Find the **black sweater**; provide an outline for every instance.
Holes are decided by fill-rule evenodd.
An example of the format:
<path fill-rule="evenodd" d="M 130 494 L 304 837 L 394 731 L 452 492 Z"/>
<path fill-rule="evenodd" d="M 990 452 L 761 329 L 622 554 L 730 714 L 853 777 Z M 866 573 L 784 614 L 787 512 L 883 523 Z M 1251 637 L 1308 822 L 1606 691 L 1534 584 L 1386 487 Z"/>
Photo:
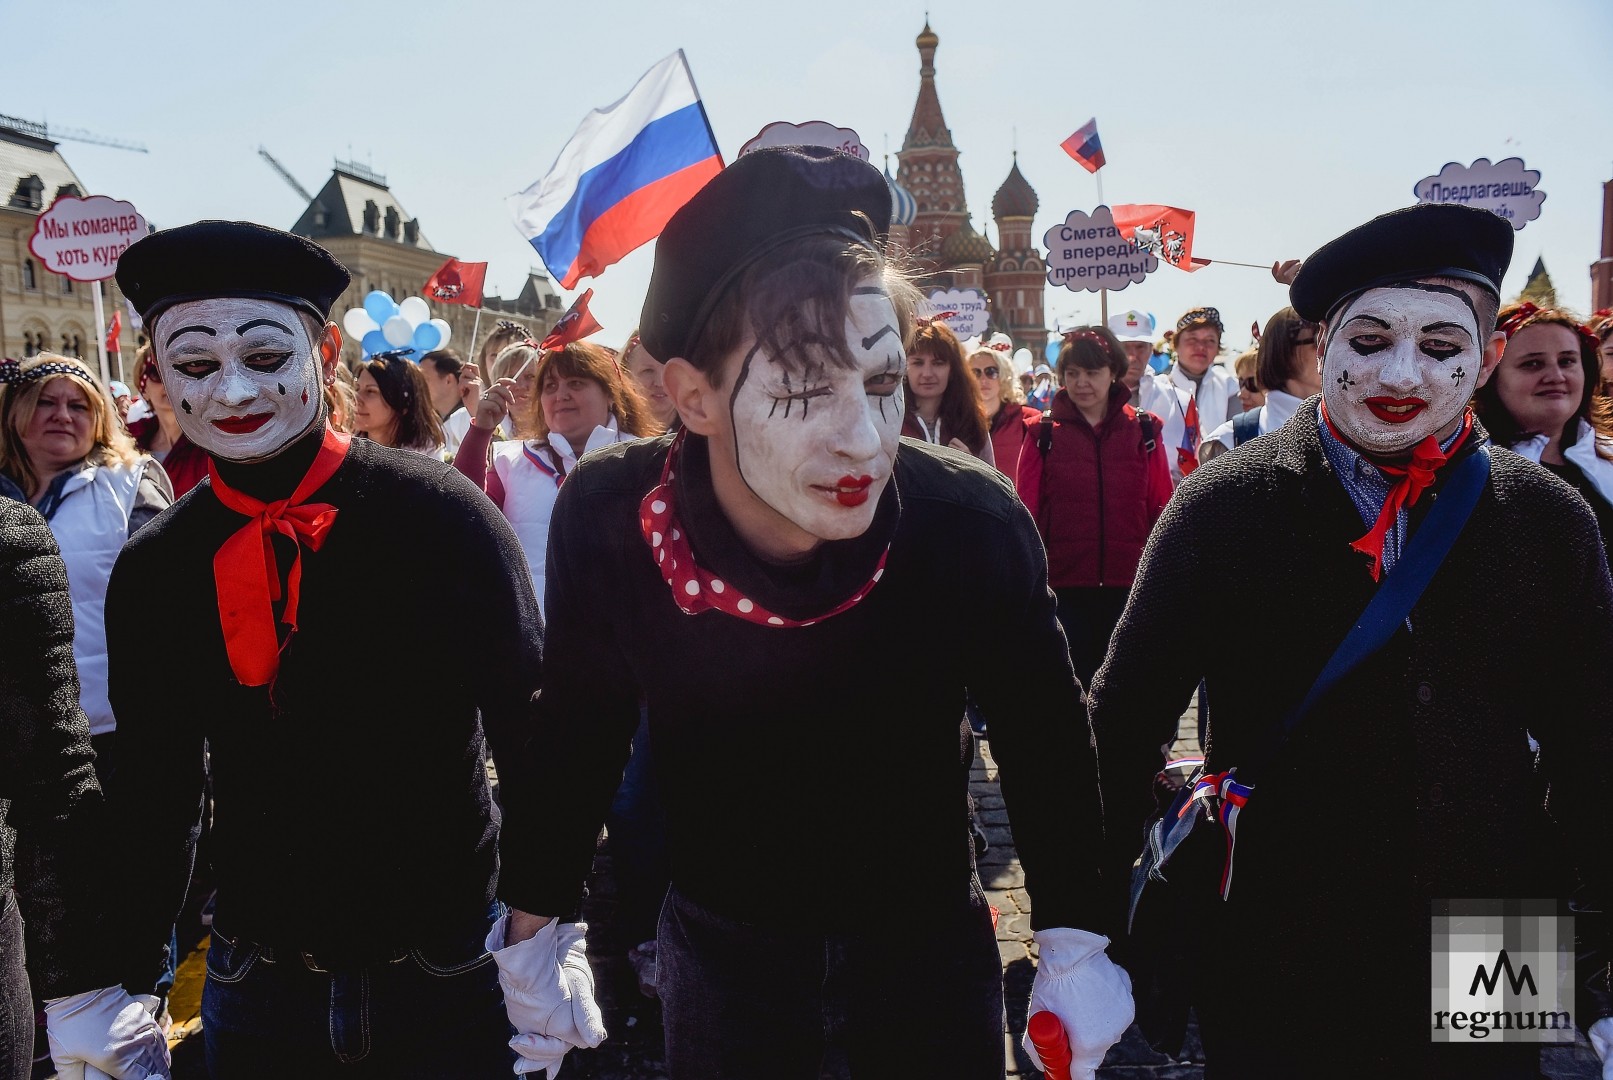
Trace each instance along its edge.
<path fill-rule="evenodd" d="M 1047 583 L 1045 558 L 1033 522 L 1002 475 L 966 456 L 904 439 L 872 529 L 859 539 L 825 544 L 807 564 L 781 569 L 757 561 L 732 531 L 711 492 L 705 440 L 691 435 L 677 473 L 679 512 L 700 563 L 764 607 L 795 619 L 823 613 L 865 584 L 887 539 L 892 543 L 882 580 L 852 609 L 809 628 L 769 628 L 711 610 L 692 617 L 678 610 L 638 528 L 639 505 L 658 478 L 671 437 L 604 448 L 583 462 L 559 493 L 548 547 L 549 652 L 538 713 L 551 818 L 530 857 L 541 880 L 542 914 L 564 915 L 576 908 L 599 829 L 627 755 L 641 693 L 647 697 L 655 765 L 667 813 L 673 884 L 691 899 L 731 918 L 814 929 L 862 924 L 869 894 L 908 920 L 955 907 L 967 896 L 973 866 L 958 732 L 967 691 L 990 719 L 993 749 L 1039 926 L 1090 926 L 1096 918 L 1100 815 L 1090 737 Z"/>
<path fill-rule="evenodd" d="M 92 763 L 88 723 L 79 705 L 79 686 L 72 649 L 74 625 L 66 571 L 50 529 L 35 509 L 0 497 L 0 899 L 15 885 L 25 923 L 28 970 L 35 995 L 46 999 L 100 988 L 115 981 L 115 968 L 96 927 L 102 895 L 94 883 L 94 835 L 100 826 L 102 799 Z"/>
<path fill-rule="evenodd" d="M 1345 1075 L 1425 1075 L 1399 1054 L 1428 1047 L 1430 900 L 1451 898 L 1564 897 L 1578 869 L 1596 899 L 1607 900 L 1613 793 L 1613 589 L 1590 510 L 1567 486 L 1508 450 L 1494 449 L 1491 478 L 1459 539 L 1414 609 L 1410 625 L 1331 690 L 1301 722 L 1285 752 L 1265 770 L 1240 820 L 1231 899 L 1214 904 L 1200 928 L 1210 946 L 1205 971 L 1237 971 L 1237 991 L 1204 989 L 1250 1026 L 1237 1037 L 1288 1062 L 1328 1059 Z M 1208 680 L 1208 764 L 1219 771 L 1247 759 L 1282 713 L 1300 700 L 1374 592 L 1364 557 L 1348 547 L 1366 528 L 1321 450 L 1314 398 L 1281 428 L 1208 463 L 1181 484 L 1155 529 L 1090 700 L 1115 863 L 1125 863 L 1141 849 L 1153 775 L 1195 685 Z M 1259 602 L 1229 620 L 1236 633 L 1188 635 L 1181 613 L 1204 611 L 1229 580 L 1259 583 Z M 1412 512 L 1412 535 L 1442 484 L 1443 476 Z M 1541 743 L 1540 775 L 1536 777 L 1526 731 Z M 1541 781 L 1550 782 L 1553 825 L 1542 810 Z"/>
<path fill-rule="evenodd" d="M 106 607 L 111 699 L 117 718 L 121 762 L 110 794 L 114 812 L 141 823 L 125 880 L 142 882 L 120 893 L 129 921 L 131 984 L 147 979 L 183 900 L 203 783 L 203 739 L 209 742 L 215 809 L 212 851 L 218 890 L 215 925 L 242 938 L 334 956 L 381 956 L 466 925 L 486 911 L 495 894 L 515 907 L 534 909 L 531 862 L 507 853 L 527 850 L 542 822 L 528 752 L 530 700 L 539 680 L 543 630 L 518 540 L 496 508 L 458 473 L 441 462 L 356 439 L 335 475 L 309 501 L 336 505 L 338 516 L 319 552 L 303 551 L 299 630 L 285 648 L 273 687 L 244 688 L 231 674 L 220 627 L 212 558 L 246 519 L 222 505 L 205 481 L 126 544 L 113 572 Z M 318 449 L 318 431 L 264 466 L 230 468 L 225 480 L 261 498 L 288 495 Z M 499 770 L 504 815 L 502 835 L 484 771 L 484 728 Z M 278 540 L 282 576 L 289 566 L 289 545 Z"/>

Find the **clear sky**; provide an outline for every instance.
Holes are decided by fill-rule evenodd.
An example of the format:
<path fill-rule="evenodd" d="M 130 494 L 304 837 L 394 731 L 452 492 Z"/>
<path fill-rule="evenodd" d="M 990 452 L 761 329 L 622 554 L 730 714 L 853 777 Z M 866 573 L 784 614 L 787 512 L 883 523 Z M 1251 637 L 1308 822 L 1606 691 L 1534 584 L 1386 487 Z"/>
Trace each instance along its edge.
<path fill-rule="evenodd" d="M 15 45 L 0 112 L 145 143 L 148 155 L 65 141 L 61 149 L 91 191 L 130 200 L 159 228 L 208 217 L 245 218 L 287 229 L 303 203 L 255 152 L 262 143 L 311 191 L 325 183 L 333 158 L 354 158 L 387 175 L 394 194 L 440 251 L 492 264 L 488 285 L 512 296 L 537 258 L 509 222 L 503 199 L 543 175 L 587 111 L 620 98 L 646 68 L 679 46 L 685 50 L 726 159 L 769 121 L 823 119 L 856 129 L 875 154 L 900 148 L 916 95 L 923 6 L 836 0 L 789 4 L 716 0 L 600 0 L 568 4 L 507 0 L 288 0 L 254 5 L 202 0 L 82 0 L 67 6 L 0 0 L 0 28 Z M 1096 201 L 1093 178 L 1061 152 L 1058 142 L 1095 115 L 1109 163 L 1103 174 L 1108 202 L 1167 203 L 1197 211 L 1196 255 L 1257 263 L 1303 254 L 1370 216 L 1414 202 L 1413 185 L 1451 161 L 1518 156 L 1542 174 L 1543 215 L 1520 232 L 1507 292 L 1514 294 L 1542 255 L 1564 302 L 1582 311 L 1590 304 L 1588 265 L 1598 256 L 1603 182 L 1613 177 L 1613 4 L 1605 0 L 1242 2 L 1155 0 L 931 0 L 940 100 L 957 145 L 977 228 L 990 221 L 989 203 L 1018 146 L 1020 167 L 1041 198 L 1035 236 Z M 1265 271 L 1212 265 L 1189 276 L 1165 265 L 1145 282 L 1110 296 L 1111 312 L 1135 305 L 1168 321 L 1198 303 L 1220 306 L 1235 346 L 1287 299 Z M 619 344 L 637 320 L 654 248 L 644 248 L 593 282 L 603 341 Z M 1048 288 L 1048 321 L 1097 316 L 1097 295 Z"/>

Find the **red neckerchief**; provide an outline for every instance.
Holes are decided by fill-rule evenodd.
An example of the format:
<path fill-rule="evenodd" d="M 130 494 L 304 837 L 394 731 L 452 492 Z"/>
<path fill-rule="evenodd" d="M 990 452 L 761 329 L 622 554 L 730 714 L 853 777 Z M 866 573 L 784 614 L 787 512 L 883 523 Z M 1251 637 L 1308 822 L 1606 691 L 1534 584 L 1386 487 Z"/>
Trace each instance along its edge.
<path fill-rule="evenodd" d="M 271 540 L 274 533 L 284 535 L 297 545 L 286 583 L 284 609 L 280 620 L 295 634 L 300 588 L 302 546 L 318 551 L 337 516 L 337 508 L 328 504 L 311 504 L 304 501 L 327 482 L 344 460 L 352 438 L 327 427 L 319 452 L 289 498 L 267 503 L 227 486 L 210 457 L 208 468 L 213 492 L 224 506 L 251 519 L 225 541 L 213 559 L 220 617 L 227 652 L 235 678 L 245 686 L 263 686 L 272 681 L 278 670 L 281 654 L 271 605 L 281 598 L 279 571 Z"/>
<path fill-rule="evenodd" d="M 1438 471 L 1466 442 L 1472 431 L 1474 417 L 1470 408 L 1465 411 L 1461 430 L 1448 452 L 1442 449 L 1437 435 L 1430 434 L 1413 449 L 1409 461 L 1403 465 L 1387 464 L 1374 459 L 1371 464 L 1387 475 L 1400 478 L 1391 489 L 1372 528 L 1349 546 L 1367 555 L 1371 560 L 1369 569 L 1374 581 L 1380 580 L 1383 544 L 1388 531 L 1393 525 L 1400 509 L 1413 507 L 1423 491 L 1432 484 Z M 1354 447 L 1333 425 L 1324 402 L 1321 406 L 1321 415 L 1329 430 L 1339 441 Z"/>
<path fill-rule="evenodd" d="M 697 565 L 688 538 L 684 533 L 674 503 L 674 464 L 686 436 L 685 430 L 678 433 L 669 451 L 658 485 L 645 496 L 641 503 L 641 532 L 654 553 L 659 568 L 679 608 L 690 615 L 714 609 L 759 625 L 774 627 L 807 627 L 847 611 L 863 599 L 881 579 L 889 552 L 889 543 L 885 548 L 869 581 L 848 599 L 824 614 L 805 620 L 795 620 L 772 613 L 742 594 L 734 585 L 716 577 Z"/>
<path fill-rule="evenodd" d="M 559 454 L 555 453 L 556 460 L 559 464 L 559 468 L 553 467 L 543 460 L 539 454 L 532 449 L 530 445 L 523 443 L 523 452 L 528 461 L 546 475 L 551 478 L 558 489 L 566 478 L 563 462 Z"/>

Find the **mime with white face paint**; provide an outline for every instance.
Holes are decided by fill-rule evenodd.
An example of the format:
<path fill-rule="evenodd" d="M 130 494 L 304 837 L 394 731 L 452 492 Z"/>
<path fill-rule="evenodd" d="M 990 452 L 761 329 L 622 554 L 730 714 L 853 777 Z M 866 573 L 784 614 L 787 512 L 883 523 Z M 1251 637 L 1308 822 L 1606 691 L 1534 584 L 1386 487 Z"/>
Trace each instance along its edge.
<path fill-rule="evenodd" d="M 1590 511 L 1568 486 L 1509 451 L 1489 447 L 1490 469 L 1476 505 L 1402 627 L 1307 710 L 1286 742 L 1273 747 L 1273 727 L 1300 701 L 1378 589 L 1394 586 L 1397 566 L 1458 466 L 1489 442 L 1468 406 L 1475 389 L 1493 373 L 1505 341 L 1495 330 L 1500 284 L 1513 248 L 1512 227 L 1488 212 L 1452 205 L 1425 205 L 1384 215 L 1326 244 L 1304 263 L 1290 293 L 1300 317 L 1320 323 L 1322 390 L 1277 431 L 1218 457 L 1180 485 L 1150 539 L 1130 600 L 1090 694 L 1115 878 L 1140 850 L 1151 782 L 1193 687 L 1209 682 L 1208 772 L 1220 773 L 1256 758 L 1266 763 L 1238 817 L 1235 871 L 1224 901 L 1211 881 L 1183 934 L 1197 946 L 1192 989 L 1210 1071 L 1219 1076 L 1536 1077 L 1539 1044 L 1495 1041 L 1481 1049 L 1432 1041 L 1431 905 L 1446 899 L 1567 897 L 1577 884 L 1588 907 L 1606 911 L 1613 821 L 1613 664 L 1613 593 Z M 1228 574 L 1262 583 L 1262 604 L 1240 633 L 1197 650 L 1174 649 L 1183 615 L 1219 592 Z M 1613 1036 L 1604 923 L 1581 916 L 1578 1024 Z M 1250 657 L 1260 658 L 1262 678 L 1244 677 Z M 1564 648 L 1560 627 L 1575 626 L 1576 642 Z"/>
<path fill-rule="evenodd" d="M 134 990 L 149 985 L 185 891 L 203 785 L 203 742 L 208 749 L 215 814 L 211 851 L 218 890 L 202 1008 L 210 1074 L 217 1077 L 378 1075 L 427 1077 L 508 1074 L 515 1059 L 509 1011 L 485 943 L 499 899 L 517 909 L 536 900 L 523 850 L 542 823 L 527 735 L 529 699 L 538 686 L 543 629 L 517 540 L 496 508 L 448 465 L 339 434 L 328 427 L 322 391 L 338 362 L 341 334 L 326 316 L 350 278 L 335 258 L 303 238 L 246 223 L 202 222 L 153 234 L 132 245 L 119 263 L 119 285 L 144 318 L 160 376 L 185 437 L 209 453 L 209 476 L 122 550 L 106 602 L 111 699 L 119 724 L 121 763 L 109 799 L 144 837 L 114 872 L 125 939 L 124 982 Z M 412 651 L 451 624 L 488 633 L 489 662 L 452 680 L 412 678 Z M 421 551 L 454 552 L 463 570 L 423 601 L 417 575 Z M 149 636 L 154 611 L 169 630 L 168 669 L 153 672 Z M 502 826 L 490 799 L 484 761 L 489 746 L 500 771 Z"/>
<path fill-rule="evenodd" d="M 538 718 L 556 824 L 535 851 L 551 916 L 566 917 L 578 904 L 599 829 L 645 698 L 667 823 L 672 881 L 657 935 L 668 1071 L 677 1080 L 753 1075 L 817 1080 L 827 1044 L 843 1045 L 853 1077 L 1004 1075 L 1001 968 L 988 909 L 974 868 L 960 727 L 967 694 L 987 713 L 1047 970 L 1063 976 L 1038 985 L 1086 1056 L 1100 1058 L 1132 1015 L 1124 975 L 1106 956 L 1098 862 L 1102 829 L 1089 736 L 1033 522 L 1001 474 L 953 452 L 900 438 L 905 345 L 913 325 L 914 289 L 884 264 L 878 239 L 890 222 L 889 189 L 872 165 L 818 146 L 759 150 L 730 165 L 679 211 L 661 235 L 640 329 L 684 425 L 680 434 L 604 449 L 582 462 L 559 493 L 550 534 L 546 606 L 551 630 Z M 846 843 L 848 813 L 869 824 L 880 843 Z M 892 919 L 874 927 L 866 918 L 869 894 Z"/>

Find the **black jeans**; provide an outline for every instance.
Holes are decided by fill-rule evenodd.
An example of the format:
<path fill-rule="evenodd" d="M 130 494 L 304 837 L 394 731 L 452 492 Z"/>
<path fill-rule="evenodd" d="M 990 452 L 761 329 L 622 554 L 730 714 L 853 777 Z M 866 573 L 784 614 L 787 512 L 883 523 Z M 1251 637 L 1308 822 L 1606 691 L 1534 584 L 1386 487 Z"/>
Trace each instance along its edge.
<path fill-rule="evenodd" d="M 515 1033 L 508 1023 L 494 960 L 483 948 L 486 926 L 466 933 L 460 948 L 413 949 L 393 961 L 322 969 L 318 960 L 290 950 L 277 950 L 216 932 L 209 947 L 202 1010 L 209 1075 L 218 1080 L 245 1078 L 372 1078 L 434 1080 L 445 1077 L 511 1077 L 515 1056 L 508 1043 Z"/>
<path fill-rule="evenodd" d="M 870 926 L 853 934 L 826 934 L 765 928 L 724 918 L 681 896 L 674 885 L 663 908 L 657 941 L 668 1072 L 674 1080 L 818 1080 L 827 1045 L 843 1044 L 854 1080 L 903 1076 L 984 1080 L 1005 1075 L 1005 1049 L 1001 966 L 988 906 L 976 880 L 950 913 Z"/>
<path fill-rule="evenodd" d="M 26 1080 L 31 1075 L 35 1020 L 28 977 L 24 965 L 23 921 L 13 893 L 9 890 L 0 897 L 0 1080 Z"/>

